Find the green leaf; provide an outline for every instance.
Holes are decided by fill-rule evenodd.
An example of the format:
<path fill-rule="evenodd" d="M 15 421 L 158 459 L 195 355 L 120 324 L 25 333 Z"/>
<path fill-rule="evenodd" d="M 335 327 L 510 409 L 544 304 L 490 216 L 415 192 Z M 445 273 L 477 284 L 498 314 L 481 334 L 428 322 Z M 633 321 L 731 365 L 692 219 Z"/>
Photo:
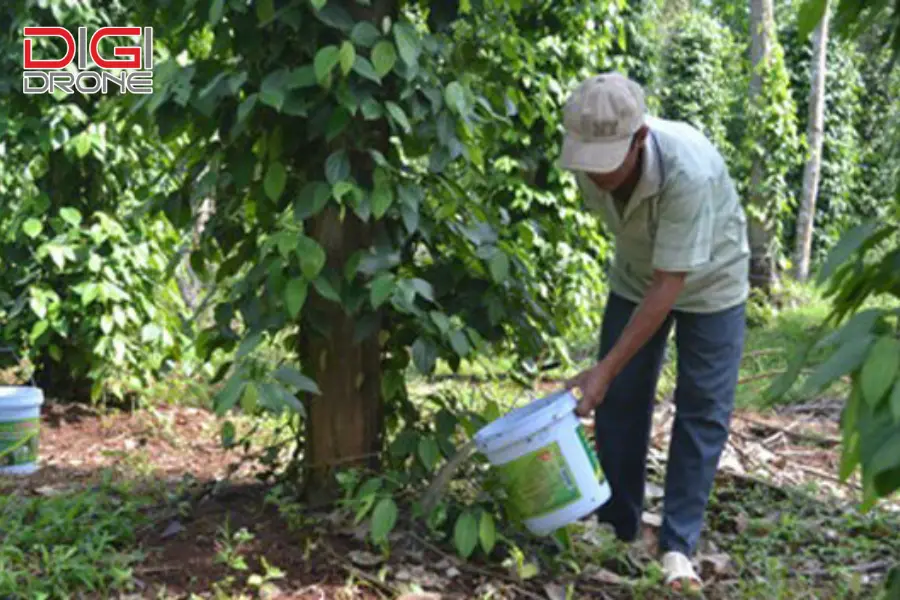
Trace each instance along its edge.
<path fill-rule="evenodd" d="M 75 148 L 75 153 L 78 158 L 83 158 L 90 152 L 91 146 L 91 139 L 88 134 L 82 133 L 72 138 L 72 143 Z"/>
<path fill-rule="evenodd" d="M 316 11 L 320 11 L 327 3 L 327 0 L 310 0 L 310 2 L 313 7 Z"/>
<path fill-rule="evenodd" d="M 386 106 L 393 120 L 407 133 L 411 133 L 411 125 L 405 113 L 401 107 L 393 102 L 387 101 Z"/>
<path fill-rule="evenodd" d="M 393 44 L 387 40 L 382 40 L 376 44 L 371 53 L 371 60 L 374 66 L 376 73 L 382 78 L 391 71 L 396 63 L 397 57 L 397 53 Z"/>
<path fill-rule="evenodd" d="M 421 49 L 419 43 L 419 38 L 417 33 L 412 25 L 408 23 L 398 23 L 393 27 L 394 36 L 401 59 L 409 66 L 414 66 L 417 62 Z"/>
<path fill-rule="evenodd" d="M 445 101 L 452 111 L 458 114 L 464 114 L 466 107 L 465 92 L 460 82 L 454 81 L 447 86 L 444 93 Z"/>
<path fill-rule="evenodd" d="M 46 246 L 53 262 L 61 269 L 65 266 L 65 251 L 63 247 L 54 244 Z"/>
<path fill-rule="evenodd" d="M 888 336 L 884 336 L 878 339 L 873 345 L 863 366 L 861 373 L 861 386 L 865 400 L 873 409 L 877 408 L 891 387 L 900 366 L 900 341 Z"/>
<path fill-rule="evenodd" d="M 503 251 L 498 249 L 491 258 L 489 264 L 491 275 L 495 282 L 501 283 L 507 279 L 510 264 L 509 259 Z"/>
<path fill-rule="evenodd" d="M 273 20 L 275 15 L 274 0 L 256 0 L 257 18 L 261 25 L 269 23 Z"/>
<path fill-rule="evenodd" d="M 286 84 L 290 73 L 286 69 L 282 68 L 268 74 L 261 83 L 259 99 L 265 104 L 274 108 L 279 111 L 282 109 L 286 98 Z"/>
<path fill-rule="evenodd" d="M 479 538 L 481 546 L 485 553 L 489 555 L 495 546 L 496 542 L 496 531 L 494 519 L 490 513 L 484 512 L 481 517 L 479 531 Z"/>
<path fill-rule="evenodd" d="M 438 311 L 431 311 L 430 314 L 431 318 L 434 323 L 443 334 L 445 334 L 449 331 L 451 324 L 450 320 L 445 314 Z"/>
<path fill-rule="evenodd" d="M 299 314 L 306 300 L 308 289 L 308 285 L 306 280 L 300 277 L 291 279 L 285 287 L 285 304 L 290 316 L 295 319 Z"/>
<path fill-rule="evenodd" d="M 237 110 L 237 125 L 243 123 L 252 111 L 255 106 L 258 99 L 257 94 L 251 94 L 240 104 Z"/>
<path fill-rule="evenodd" d="M 818 25 L 825 13 L 827 0 L 806 0 L 799 11 L 798 20 L 798 42 L 805 43 L 809 35 Z"/>
<path fill-rule="evenodd" d="M 410 284 L 417 294 L 429 301 L 435 302 L 434 291 L 433 286 L 425 280 L 419 278 L 410 279 Z"/>
<path fill-rule="evenodd" d="M 459 356 L 464 357 L 468 355 L 471 349 L 470 345 L 463 331 L 459 330 L 455 330 L 450 337 L 451 346 L 453 349 Z"/>
<path fill-rule="evenodd" d="M 376 83 L 381 84 L 381 78 L 378 74 L 370 61 L 364 57 L 357 55 L 354 62 L 353 69 L 359 75 Z"/>
<path fill-rule="evenodd" d="M 355 49 L 351 43 L 345 41 L 340 48 L 340 62 L 343 74 L 346 75 L 350 73 L 354 66 L 356 57 Z"/>
<path fill-rule="evenodd" d="M 338 150 L 331 154 L 326 160 L 325 169 L 327 179 L 330 184 L 334 185 L 338 182 L 349 179 L 351 172 L 351 166 L 349 158 L 345 150 Z"/>
<path fill-rule="evenodd" d="M 30 342 L 33 344 L 48 330 L 49 326 L 49 322 L 46 320 L 40 320 L 35 322 L 32 328 L 30 335 Z"/>
<path fill-rule="evenodd" d="M 220 434 L 222 446 L 226 448 L 230 448 L 234 445 L 236 434 L 236 429 L 234 423 L 229 420 L 223 423 Z"/>
<path fill-rule="evenodd" d="M 479 526 L 472 512 L 466 511 L 459 516 L 456 522 L 454 530 L 454 544 L 460 556 L 467 558 L 471 556 L 475 549 L 479 538 Z"/>
<path fill-rule="evenodd" d="M 372 282 L 371 287 L 370 298 L 373 308 L 379 308 L 391 295 L 395 288 L 395 281 L 393 275 L 386 273 L 381 275 Z"/>
<path fill-rule="evenodd" d="M 434 368 L 437 357 L 437 351 L 432 342 L 426 339 L 420 337 L 414 343 L 412 347 L 413 362 L 418 370 L 425 375 L 430 375 Z"/>
<path fill-rule="evenodd" d="M 440 459 L 440 451 L 436 441 L 431 437 L 424 436 L 420 438 L 418 449 L 418 456 L 423 464 L 429 472 L 434 470 Z"/>
<path fill-rule="evenodd" d="M 890 401 L 890 405 L 893 417 L 894 417 L 895 423 L 900 423 L 900 378 L 894 384 L 893 390 Z"/>
<path fill-rule="evenodd" d="M 301 89 L 315 86 L 317 82 L 314 65 L 306 65 L 301 67 L 296 68 L 289 71 L 286 81 L 286 86 L 290 89 Z"/>
<path fill-rule="evenodd" d="M 339 293 L 328 279 L 324 275 L 320 275 L 314 282 L 314 287 L 321 297 L 341 305 L 342 299 Z"/>
<path fill-rule="evenodd" d="M 211 4 L 208 17 L 210 24 L 215 25 L 220 21 L 223 15 L 224 4 L 225 0 L 213 0 Z"/>
<path fill-rule="evenodd" d="M 237 404 L 245 386 L 245 382 L 239 373 L 234 373 L 221 391 L 214 397 L 213 402 L 217 416 L 221 417 Z"/>
<path fill-rule="evenodd" d="M 287 365 L 281 365 L 273 374 L 274 378 L 282 383 L 300 391 L 320 395 L 321 391 L 315 381 L 304 375 L 294 367 Z"/>
<path fill-rule="evenodd" d="M 141 341 L 145 343 L 157 341 L 160 337 L 162 332 L 158 326 L 152 323 L 148 323 L 142 327 L 141 334 Z"/>
<path fill-rule="evenodd" d="M 331 187 L 324 182 L 317 181 L 307 183 L 302 190 L 295 206 L 295 219 L 302 220 L 318 214 L 324 207 L 331 196 Z"/>
<path fill-rule="evenodd" d="M 369 48 L 375 45 L 381 36 L 378 30 L 373 24 L 368 21 L 361 21 L 355 25 L 351 33 L 350 38 L 355 45 Z"/>
<path fill-rule="evenodd" d="M 314 60 L 314 69 L 317 81 L 321 84 L 328 78 L 340 61 L 340 51 L 336 45 L 330 45 L 320 49 L 317 53 Z"/>
<path fill-rule="evenodd" d="M 82 222 L 82 215 L 78 210 L 74 208 L 67 207 L 60 210 L 60 215 L 63 220 L 74 227 L 79 227 Z"/>
<path fill-rule="evenodd" d="M 264 180 L 264 189 L 266 194 L 273 202 L 277 202 L 280 198 L 285 188 L 287 175 L 284 165 L 280 162 L 276 161 L 270 165 Z"/>
<path fill-rule="evenodd" d="M 41 233 L 43 229 L 42 223 L 36 219 L 32 218 L 28 218 L 23 224 L 22 229 L 25 234 L 32 239 L 37 238 Z"/>
<path fill-rule="evenodd" d="M 396 525 L 398 514 L 398 507 L 392 498 L 382 498 L 375 507 L 372 515 L 371 526 L 371 534 L 373 542 L 377 544 L 381 544 L 387 541 L 388 536 Z"/>
<path fill-rule="evenodd" d="M 372 213 L 376 219 L 380 219 L 384 216 L 394 200 L 393 190 L 387 185 L 376 187 L 371 198 L 372 206 Z"/>
<path fill-rule="evenodd" d="M 828 255 L 825 263 L 818 275 L 817 281 L 821 284 L 826 280 L 842 265 L 856 253 L 856 252 L 876 230 L 879 226 L 876 220 L 856 226 L 844 234 Z"/>
<path fill-rule="evenodd" d="M 802 393 L 807 396 L 817 393 L 838 379 L 858 369 L 865 359 L 873 339 L 873 335 L 866 335 L 849 341 L 843 345 L 812 373 L 805 382 Z"/>
<path fill-rule="evenodd" d="M 369 97 L 362 102 L 361 109 L 363 115 L 365 119 L 370 121 L 382 118 L 384 114 L 382 107 L 374 98 Z"/>
<path fill-rule="evenodd" d="M 300 263 L 301 270 L 308 281 L 314 281 L 318 276 L 325 264 L 326 260 L 326 254 L 323 248 L 314 240 L 305 236 L 301 236 L 298 241 L 297 252 Z"/>

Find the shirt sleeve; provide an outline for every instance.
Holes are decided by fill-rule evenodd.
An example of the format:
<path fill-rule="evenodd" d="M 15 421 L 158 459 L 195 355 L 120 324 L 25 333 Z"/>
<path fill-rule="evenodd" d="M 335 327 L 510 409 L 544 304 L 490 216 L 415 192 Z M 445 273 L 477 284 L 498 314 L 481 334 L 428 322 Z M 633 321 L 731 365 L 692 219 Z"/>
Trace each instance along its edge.
<path fill-rule="evenodd" d="M 714 220 L 712 190 L 709 182 L 692 180 L 685 177 L 677 177 L 668 190 L 664 190 L 659 202 L 657 230 L 654 243 L 652 264 L 654 269 L 664 271 L 688 272 L 701 268 L 710 262 L 712 257 Z"/>

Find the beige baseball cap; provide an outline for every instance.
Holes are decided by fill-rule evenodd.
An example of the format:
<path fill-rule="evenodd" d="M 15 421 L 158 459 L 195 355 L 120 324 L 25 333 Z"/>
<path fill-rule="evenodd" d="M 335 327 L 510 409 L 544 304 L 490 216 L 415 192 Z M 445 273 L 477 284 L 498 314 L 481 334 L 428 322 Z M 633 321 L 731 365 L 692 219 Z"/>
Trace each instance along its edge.
<path fill-rule="evenodd" d="M 563 118 L 565 133 L 560 164 L 563 169 L 600 173 L 614 171 L 622 164 L 630 146 L 632 137 L 644 123 L 646 111 L 645 97 L 641 85 L 618 73 L 610 72 L 597 75 L 582 82 L 571 95 L 565 105 Z"/>

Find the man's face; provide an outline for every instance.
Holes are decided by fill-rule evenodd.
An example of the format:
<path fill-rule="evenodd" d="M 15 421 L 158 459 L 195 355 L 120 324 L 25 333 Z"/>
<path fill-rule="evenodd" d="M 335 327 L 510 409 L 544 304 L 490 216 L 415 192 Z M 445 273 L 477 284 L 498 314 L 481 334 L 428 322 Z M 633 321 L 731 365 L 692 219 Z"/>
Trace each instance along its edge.
<path fill-rule="evenodd" d="M 638 160 L 645 141 L 648 130 L 645 125 L 635 133 L 628 151 L 621 165 L 614 171 L 603 173 L 595 173 L 587 172 L 586 174 L 600 189 L 610 192 L 614 191 L 623 185 L 624 183 L 638 166 Z"/>

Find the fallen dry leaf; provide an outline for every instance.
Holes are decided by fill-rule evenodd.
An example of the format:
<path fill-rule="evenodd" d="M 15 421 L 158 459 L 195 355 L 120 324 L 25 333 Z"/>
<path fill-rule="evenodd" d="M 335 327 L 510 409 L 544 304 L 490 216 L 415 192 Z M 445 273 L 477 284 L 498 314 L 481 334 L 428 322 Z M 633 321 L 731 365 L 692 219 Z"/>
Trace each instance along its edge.
<path fill-rule="evenodd" d="M 730 571 L 731 565 L 731 557 L 725 553 L 716 553 L 714 554 L 702 554 L 697 556 L 696 559 L 705 575 L 708 570 L 713 574 L 719 576 L 725 575 Z"/>
<path fill-rule="evenodd" d="M 51 497 L 60 495 L 64 493 L 65 489 L 61 487 L 47 485 L 35 488 L 34 492 L 42 496 Z"/>
<path fill-rule="evenodd" d="M 664 497 L 664 489 L 660 486 L 652 482 L 648 482 L 645 487 L 645 495 L 647 499 L 652 500 Z"/>
<path fill-rule="evenodd" d="M 603 568 L 592 565 L 586 568 L 584 572 L 587 577 L 593 581 L 609 585 L 630 585 L 631 582 L 627 579 L 613 572 Z"/>
<path fill-rule="evenodd" d="M 170 522 L 161 535 L 161 539 L 166 539 L 174 537 L 186 529 L 179 521 L 175 520 Z"/>
<path fill-rule="evenodd" d="M 662 516 L 657 513 L 645 511 L 642 516 L 642 522 L 646 525 L 653 527 L 658 528 L 662 526 Z"/>
<path fill-rule="evenodd" d="M 384 559 L 380 556 L 364 551 L 352 551 L 348 553 L 349 559 L 358 566 L 369 567 L 375 566 L 383 562 Z"/>
<path fill-rule="evenodd" d="M 549 583 L 544 585 L 544 590 L 549 600 L 567 600 L 566 590 L 563 586 L 558 584 Z"/>

